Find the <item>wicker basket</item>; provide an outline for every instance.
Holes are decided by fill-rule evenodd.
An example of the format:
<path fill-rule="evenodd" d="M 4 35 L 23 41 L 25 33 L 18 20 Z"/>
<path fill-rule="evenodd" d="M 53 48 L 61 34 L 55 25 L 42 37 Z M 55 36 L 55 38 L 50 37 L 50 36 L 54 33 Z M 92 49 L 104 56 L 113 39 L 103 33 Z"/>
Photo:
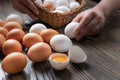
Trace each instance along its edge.
<path fill-rule="evenodd" d="M 76 8 L 77 9 L 72 10 L 69 12 L 61 14 L 59 13 L 54 13 L 49 11 L 45 8 L 41 6 L 39 7 L 38 8 L 40 12 L 40 15 L 39 13 L 38 17 L 41 21 L 50 25 L 51 27 L 56 28 L 62 27 L 70 22 L 77 14 L 81 12 L 81 10 L 85 7 L 86 3 L 86 1 L 84 0 L 75 0 L 80 3 L 80 7 Z"/>

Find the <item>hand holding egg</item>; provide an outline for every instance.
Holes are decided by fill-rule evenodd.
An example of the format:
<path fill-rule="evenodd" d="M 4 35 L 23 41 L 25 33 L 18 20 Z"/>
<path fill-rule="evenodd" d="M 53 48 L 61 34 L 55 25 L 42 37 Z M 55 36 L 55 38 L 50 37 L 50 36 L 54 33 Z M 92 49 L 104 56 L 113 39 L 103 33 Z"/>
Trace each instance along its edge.
<path fill-rule="evenodd" d="M 80 24 L 77 22 L 72 22 L 68 24 L 67 24 L 64 30 L 64 33 L 70 38 L 75 38 L 76 36 L 74 33 L 74 29 Z"/>

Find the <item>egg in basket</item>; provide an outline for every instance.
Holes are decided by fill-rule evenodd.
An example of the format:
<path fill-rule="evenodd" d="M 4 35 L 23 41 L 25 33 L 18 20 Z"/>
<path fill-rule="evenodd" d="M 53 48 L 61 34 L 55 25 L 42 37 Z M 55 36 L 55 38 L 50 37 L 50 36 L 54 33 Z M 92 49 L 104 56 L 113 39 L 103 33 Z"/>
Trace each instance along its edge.
<path fill-rule="evenodd" d="M 51 27 L 56 28 L 62 27 L 67 24 L 79 13 L 80 13 L 85 6 L 86 5 L 86 1 L 84 0 L 43 0 L 45 1 L 41 0 L 37 0 L 34 2 L 37 7 L 38 7 L 39 11 L 40 12 L 38 16 L 39 20 L 50 25 Z"/>

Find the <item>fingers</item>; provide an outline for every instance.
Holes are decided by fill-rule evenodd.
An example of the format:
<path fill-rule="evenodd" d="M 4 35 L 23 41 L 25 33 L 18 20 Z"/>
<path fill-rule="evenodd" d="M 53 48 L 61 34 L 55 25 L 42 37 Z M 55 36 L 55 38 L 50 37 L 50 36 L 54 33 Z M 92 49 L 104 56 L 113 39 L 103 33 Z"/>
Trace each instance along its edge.
<path fill-rule="evenodd" d="M 91 36 L 98 34 L 103 28 L 104 24 L 104 23 L 99 23 L 99 25 L 98 23 L 94 29 L 91 29 L 93 30 L 86 35 Z"/>
<path fill-rule="evenodd" d="M 26 1 L 24 0 L 23 0 L 19 1 L 21 0 L 15 1 L 17 0 L 12 0 L 13 7 L 20 12 L 28 14 L 32 19 L 35 19 L 36 17 L 34 13 L 33 14 L 33 10 L 32 12 L 28 7 L 25 6 L 27 5 L 23 4 L 24 3 L 20 1 Z"/>
<path fill-rule="evenodd" d="M 33 13 L 34 12 L 32 12 L 24 6 L 20 7 L 19 9 L 22 13 L 26 13 L 27 14 L 33 19 L 37 18 L 36 17 Z"/>
<path fill-rule="evenodd" d="M 83 15 L 79 14 L 71 21 L 74 22 L 80 22 L 81 18 L 82 20 L 82 16 Z"/>
<path fill-rule="evenodd" d="M 28 9 L 30 9 L 34 14 L 38 15 L 39 14 L 39 10 L 37 8 L 31 0 L 21 0 L 21 1 L 24 5 L 28 7 Z"/>
<path fill-rule="evenodd" d="M 78 27 L 76 27 L 74 32 L 76 33 L 74 33 L 75 35 L 79 34 L 79 33 L 83 28 L 87 27 L 87 26 L 95 16 L 95 13 L 93 12 L 89 13 L 88 13 L 84 15 L 84 16 L 79 23 Z"/>
<path fill-rule="evenodd" d="M 97 26 L 98 26 L 99 21 L 100 23 L 100 18 L 96 15 L 93 13 L 92 13 L 90 14 L 82 20 L 81 21 L 79 25 L 75 30 L 77 31 L 75 31 L 76 33 L 76 40 L 80 40 L 81 39 L 85 36 L 89 34 L 87 33 L 93 34 L 89 32 L 93 31 L 96 27 Z M 93 17 L 88 17 L 91 15 Z M 95 31 L 94 30 L 94 32 L 95 32 Z M 97 31 L 96 30 L 96 32 L 97 32 Z"/>

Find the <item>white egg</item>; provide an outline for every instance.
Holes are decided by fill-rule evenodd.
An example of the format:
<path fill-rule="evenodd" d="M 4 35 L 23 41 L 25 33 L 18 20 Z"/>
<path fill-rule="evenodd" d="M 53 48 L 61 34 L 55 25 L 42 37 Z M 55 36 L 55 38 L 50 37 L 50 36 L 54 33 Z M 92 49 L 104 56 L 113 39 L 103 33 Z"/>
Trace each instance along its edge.
<path fill-rule="evenodd" d="M 83 49 L 76 45 L 75 45 L 71 46 L 71 47 L 68 52 L 68 56 L 69 56 L 71 62 L 78 63 L 82 63 L 86 61 L 87 57 L 86 53 L 83 51 Z"/>
<path fill-rule="evenodd" d="M 56 7 L 56 0 L 44 0 L 43 5 L 47 3 L 48 5 L 48 3 L 53 5 L 55 9 Z"/>
<path fill-rule="evenodd" d="M 44 24 L 40 23 L 35 23 L 37 24 L 32 25 L 29 31 L 31 34 L 31 32 L 35 33 L 40 34 L 41 31 L 45 29 L 47 29 L 47 28 Z"/>
<path fill-rule="evenodd" d="M 57 0 L 57 7 L 60 6 L 64 6 L 68 7 L 69 5 L 68 6 L 68 1 L 66 0 Z"/>
<path fill-rule="evenodd" d="M 39 8 L 42 4 L 42 0 L 35 0 L 34 4 L 35 3 Z"/>
<path fill-rule="evenodd" d="M 70 5 L 71 2 L 75 2 L 77 0 L 67 0 Z"/>
<path fill-rule="evenodd" d="M 65 35 L 66 35 L 70 38 L 75 38 L 74 30 L 75 28 L 76 27 L 80 24 L 77 22 L 72 22 L 67 25 L 66 26 L 64 30 Z"/>
<path fill-rule="evenodd" d="M 81 5 L 77 2 L 72 2 L 69 4 L 69 8 L 72 10 L 77 8 Z"/>
<path fill-rule="evenodd" d="M 69 59 L 67 55 L 66 54 L 58 53 L 54 53 L 50 55 L 48 59 L 52 67 L 56 70 L 62 70 L 66 68 L 69 62 Z M 57 58 L 55 57 L 60 57 L 66 59 L 66 61 L 64 62 L 62 62 L 54 60 L 54 58 Z"/>
<path fill-rule="evenodd" d="M 25 23 L 24 22 L 23 18 L 19 15 L 17 14 L 12 14 L 8 16 L 5 21 L 8 22 L 13 21 L 17 22 L 21 24 Z"/>
<path fill-rule="evenodd" d="M 59 10 L 54 10 L 53 13 L 65 13 L 63 11 Z"/>
<path fill-rule="evenodd" d="M 53 50 L 60 52 L 67 52 L 72 45 L 72 41 L 68 38 L 70 37 L 66 37 L 68 36 L 62 34 L 58 34 L 58 35 L 53 36 L 50 41 L 50 46 L 51 46 Z"/>
<path fill-rule="evenodd" d="M 63 13 L 68 12 L 71 10 L 67 7 L 65 6 L 64 6 L 60 6 L 55 9 L 58 10 L 65 12 Z"/>

